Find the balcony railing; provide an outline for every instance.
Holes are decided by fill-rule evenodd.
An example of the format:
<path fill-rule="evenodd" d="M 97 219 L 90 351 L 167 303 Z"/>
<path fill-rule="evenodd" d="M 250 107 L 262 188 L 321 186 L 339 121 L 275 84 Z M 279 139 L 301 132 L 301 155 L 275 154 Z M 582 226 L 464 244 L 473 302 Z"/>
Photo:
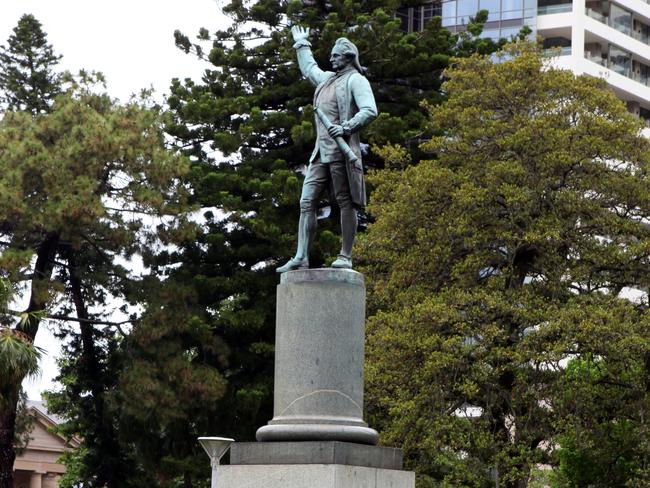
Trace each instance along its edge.
<path fill-rule="evenodd" d="M 650 45 L 650 36 L 641 32 L 636 31 L 624 24 L 619 24 L 612 21 L 610 17 L 606 16 L 600 12 L 594 10 L 590 8 L 586 8 L 585 11 L 586 15 L 622 33 L 647 45 Z M 647 0 L 649 4 L 650 0 Z"/>
<path fill-rule="evenodd" d="M 572 3 L 564 3 L 562 4 L 558 4 L 542 6 L 539 6 L 537 10 L 538 15 L 547 15 L 561 13 L 572 12 Z"/>
<path fill-rule="evenodd" d="M 601 55 L 594 55 L 586 51 L 584 57 L 588 60 L 611 70 L 619 74 L 646 86 L 650 86 L 650 75 L 639 73 L 632 69 L 629 65 L 625 65 L 609 60 Z M 646 67 L 646 73 L 650 72 L 650 67 Z M 635 63 L 639 63 L 636 60 Z"/>
<path fill-rule="evenodd" d="M 605 67 L 608 67 L 608 63 L 606 58 L 602 57 L 602 55 L 591 55 L 590 53 L 586 52 L 585 53 L 585 58 L 590 61 Z"/>
<path fill-rule="evenodd" d="M 605 15 L 590 8 L 586 8 L 585 13 L 590 17 L 595 19 L 604 24 L 609 25 L 608 21 L 608 17 L 605 16 Z"/>
<path fill-rule="evenodd" d="M 644 76 L 638 73 L 631 73 L 633 74 L 629 77 L 632 79 L 644 85 L 649 86 L 650 86 L 650 79 L 648 76 Z"/>
<path fill-rule="evenodd" d="M 563 56 L 570 55 L 572 51 L 570 46 L 566 46 L 564 47 L 555 47 L 547 48 L 543 50 L 544 55 L 553 57 L 556 56 Z"/>

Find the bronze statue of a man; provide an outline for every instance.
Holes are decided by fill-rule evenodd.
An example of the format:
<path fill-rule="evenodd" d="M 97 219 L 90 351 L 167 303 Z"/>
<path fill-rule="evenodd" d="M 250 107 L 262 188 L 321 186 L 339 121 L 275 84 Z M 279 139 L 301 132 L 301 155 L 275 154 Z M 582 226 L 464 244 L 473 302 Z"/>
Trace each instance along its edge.
<path fill-rule="evenodd" d="M 366 196 L 358 131 L 376 118 L 378 113 L 370 84 L 362 74 L 356 46 L 346 38 L 338 38 L 332 50 L 330 59 L 334 72 L 321 70 L 314 60 L 308 39 L 308 30 L 295 25 L 292 30 L 299 66 L 303 76 L 315 85 L 314 108 L 317 113 L 316 120 L 317 134 L 316 143 L 302 188 L 297 250 L 294 257 L 277 269 L 278 273 L 309 267 L 308 256 L 309 246 L 317 227 L 316 209 L 319 199 L 325 188 L 331 187 L 340 210 L 342 239 L 340 252 L 332 267 L 352 269 L 352 249 L 357 227 L 357 209 L 366 205 Z"/>

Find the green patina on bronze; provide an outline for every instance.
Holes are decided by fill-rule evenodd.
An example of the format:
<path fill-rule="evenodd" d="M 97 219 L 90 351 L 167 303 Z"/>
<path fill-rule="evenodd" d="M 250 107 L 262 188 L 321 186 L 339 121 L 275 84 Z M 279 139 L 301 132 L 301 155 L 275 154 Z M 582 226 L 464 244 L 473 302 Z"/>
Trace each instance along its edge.
<path fill-rule="evenodd" d="M 366 196 L 359 136 L 359 131 L 377 117 L 378 113 L 372 90 L 368 81 L 363 75 L 356 46 L 346 38 L 339 38 L 334 45 L 330 58 L 334 71 L 325 71 L 319 68 L 312 54 L 307 29 L 294 25 L 292 32 L 299 65 L 302 75 L 316 87 L 314 96 L 315 120 L 317 131 L 316 141 L 302 189 L 300 204 L 301 209 L 298 232 L 298 243 L 295 256 L 284 265 L 276 269 L 279 273 L 309 267 L 308 253 L 317 225 L 316 211 L 319 198 L 327 188 L 331 188 L 341 212 L 341 252 L 331 267 L 351 269 L 352 265 L 351 254 L 357 227 L 357 209 L 366 205 Z"/>

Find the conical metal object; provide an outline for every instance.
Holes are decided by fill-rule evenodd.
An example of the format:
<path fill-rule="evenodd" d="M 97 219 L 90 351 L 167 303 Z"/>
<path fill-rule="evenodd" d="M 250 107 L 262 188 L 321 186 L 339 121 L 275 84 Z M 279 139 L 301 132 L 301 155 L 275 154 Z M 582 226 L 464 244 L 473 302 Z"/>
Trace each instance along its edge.
<path fill-rule="evenodd" d="M 230 438 L 216 437 L 199 437 L 198 440 L 212 461 L 217 465 L 219 465 L 219 461 L 227 451 L 234 440 Z"/>
<path fill-rule="evenodd" d="M 234 439 L 221 437 L 199 437 L 198 440 L 201 445 L 210 458 L 211 462 L 212 471 L 211 488 L 217 488 L 217 467 L 219 466 L 220 460 L 227 451 L 232 443 L 234 442 Z"/>

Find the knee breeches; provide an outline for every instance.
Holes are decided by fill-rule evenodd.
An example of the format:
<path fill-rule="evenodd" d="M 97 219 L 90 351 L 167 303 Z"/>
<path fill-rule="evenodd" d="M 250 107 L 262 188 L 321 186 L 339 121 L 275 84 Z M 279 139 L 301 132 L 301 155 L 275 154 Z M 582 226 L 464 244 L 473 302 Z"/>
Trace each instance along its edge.
<path fill-rule="evenodd" d="M 339 161 L 328 163 L 322 163 L 318 159 L 309 165 L 306 177 L 303 183 L 300 204 L 301 212 L 313 212 L 315 211 L 322 193 L 327 189 L 331 180 L 335 199 L 340 209 L 352 208 L 352 203 L 346 165 L 345 161 Z"/>

